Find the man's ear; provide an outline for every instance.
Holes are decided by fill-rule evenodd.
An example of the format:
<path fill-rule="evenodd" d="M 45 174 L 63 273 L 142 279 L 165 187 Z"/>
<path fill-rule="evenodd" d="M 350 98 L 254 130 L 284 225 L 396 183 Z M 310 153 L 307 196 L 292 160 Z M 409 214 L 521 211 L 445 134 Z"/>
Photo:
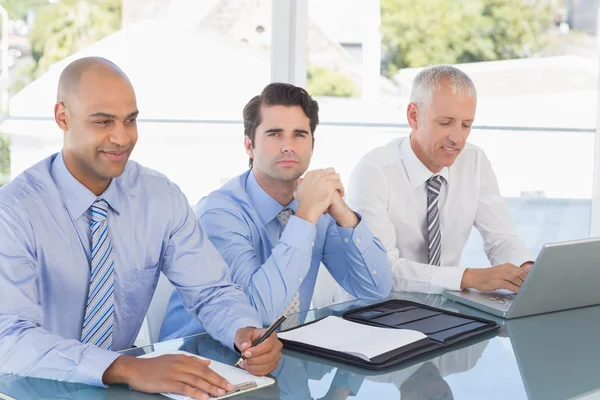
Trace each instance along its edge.
<path fill-rule="evenodd" d="M 409 125 L 412 129 L 413 130 L 417 130 L 419 127 L 420 115 L 420 111 L 417 106 L 416 104 L 411 102 L 408 106 L 407 109 L 407 120 Z"/>
<path fill-rule="evenodd" d="M 64 132 L 68 131 L 68 117 L 67 110 L 63 102 L 57 102 L 54 107 L 54 113 L 55 121 L 61 130 Z"/>
<path fill-rule="evenodd" d="M 252 159 L 254 159 L 254 156 L 252 143 L 251 139 L 247 136 L 245 136 L 244 139 L 244 145 L 247 155 Z"/>

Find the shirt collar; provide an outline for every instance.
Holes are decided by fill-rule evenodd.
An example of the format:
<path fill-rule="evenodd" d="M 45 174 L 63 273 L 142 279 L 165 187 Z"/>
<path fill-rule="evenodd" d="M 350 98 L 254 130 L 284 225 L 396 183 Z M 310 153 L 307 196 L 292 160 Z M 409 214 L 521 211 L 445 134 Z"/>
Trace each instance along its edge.
<path fill-rule="evenodd" d="M 287 206 L 283 206 L 267 193 L 260 185 L 257 181 L 253 169 L 251 169 L 246 182 L 246 190 L 250 200 L 262 223 L 266 225 L 270 222 L 285 208 L 290 208 L 296 213 L 298 206 L 298 201 L 294 198 Z"/>
<path fill-rule="evenodd" d="M 55 183 L 61 194 L 66 207 L 74 221 L 84 214 L 99 197 L 105 199 L 113 210 L 119 213 L 118 189 L 114 179 L 112 179 L 110 184 L 103 194 L 97 196 L 77 180 L 69 171 L 66 166 L 61 151 L 56 157 L 52 163 L 51 170 L 51 175 Z"/>
<path fill-rule="evenodd" d="M 449 182 L 449 167 L 444 167 L 436 174 L 432 173 L 418 158 L 414 152 L 410 143 L 410 135 L 401 143 L 401 156 L 413 189 L 417 188 L 423 184 L 434 175 L 439 175 L 445 178 L 446 182 Z"/>

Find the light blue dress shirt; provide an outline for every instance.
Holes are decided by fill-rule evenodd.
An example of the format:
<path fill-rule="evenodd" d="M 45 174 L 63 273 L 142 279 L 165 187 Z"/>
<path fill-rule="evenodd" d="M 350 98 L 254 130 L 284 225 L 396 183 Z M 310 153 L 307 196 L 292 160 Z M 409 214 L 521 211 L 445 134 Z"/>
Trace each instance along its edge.
<path fill-rule="evenodd" d="M 91 238 L 89 208 L 97 197 L 74 178 L 66 167 L 59 153 L 33 166 L 0 190 L 0 374 L 5 373 L 76 382 L 101 386 L 103 372 L 118 357 L 117 353 L 80 343 L 90 278 Z M 112 350 L 131 348 L 138 333 L 152 297 L 161 271 L 167 276 L 180 294 L 187 311 L 201 319 L 208 332 L 232 349 L 235 332 L 241 327 L 261 325 L 259 317 L 238 285 L 231 283 L 229 269 L 201 229 L 185 197 L 178 187 L 161 174 L 129 161 L 123 174 L 113 180 L 101 196 L 110 204 L 108 223 L 115 264 L 115 305 Z"/>
<path fill-rule="evenodd" d="M 292 216 L 281 236 L 281 227 L 276 217 L 282 209 L 289 207 L 296 211 L 299 205 L 296 200 L 284 207 L 263 190 L 251 170 L 237 177 L 199 202 L 196 208 L 196 213 L 206 234 L 230 267 L 233 281 L 241 286 L 260 315 L 264 325 L 268 325 L 282 313 L 295 294 L 300 290 L 300 308 L 302 312 L 309 308 L 313 293 L 320 263 L 324 264 L 335 279 L 344 289 L 357 298 L 382 299 L 388 295 L 392 286 L 392 274 L 388 264 L 386 248 L 373 234 L 362 220 L 354 229 L 340 227 L 328 213 L 320 217 L 316 226 L 296 216 Z M 160 336 L 161 340 L 185 336 L 203 331 L 201 324 L 186 315 L 180 296 L 175 291 L 170 300 Z"/>

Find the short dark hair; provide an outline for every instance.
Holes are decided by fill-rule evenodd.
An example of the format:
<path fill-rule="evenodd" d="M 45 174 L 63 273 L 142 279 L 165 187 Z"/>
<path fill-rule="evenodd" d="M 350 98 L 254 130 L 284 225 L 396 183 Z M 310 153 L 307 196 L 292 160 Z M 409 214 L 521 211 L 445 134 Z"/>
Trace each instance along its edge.
<path fill-rule="evenodd" d="M 261 94 L 254 97 L 247 103 L 243 110 L 244 130 L 245 136 L 249 137 L 254 148 L 255 144 L 255 138 L 256 128 L 260 125 L 261 121 L 260 108 L 262 105 L 271 106 L 281 105 L 282 106 L 297 106 L 301 107 L 305 115 L 309 118 L 311 133 L 314 146 L 314 134 L 319 121 L 318 113 L 319 109 L 317 101 L 313 100 L 306 90 L 300 87 L 285 83 L 271 83 L 264 88 Z M 250 157 L 249 164 L 251 168 L 253 164 L 253 161 Z"/>

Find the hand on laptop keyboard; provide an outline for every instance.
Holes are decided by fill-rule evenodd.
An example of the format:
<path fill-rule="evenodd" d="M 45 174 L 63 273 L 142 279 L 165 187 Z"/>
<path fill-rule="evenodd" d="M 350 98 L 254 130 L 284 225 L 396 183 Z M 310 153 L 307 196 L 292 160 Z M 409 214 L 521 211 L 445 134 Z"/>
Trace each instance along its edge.
<path fill-rule="evenodd" d="M 527 268 L 520 268 L 512 264 L 508 263 L 488 268 L 476 269 L 466 269 L 461 282 L 461 289 L 474 288 L 480 291 L 491 291 L 501 289 L 505 289 L 514 292 L 518 292 L 528 273 Z"/>
<path fill-rule="evenodd" d="M 509 293 L 511 294 L 506 294 L 490 296 L 489 299 L 496 302 L 507 305 L 510 305 L 514 299 L 516 295 L 516 293 Z"/>

